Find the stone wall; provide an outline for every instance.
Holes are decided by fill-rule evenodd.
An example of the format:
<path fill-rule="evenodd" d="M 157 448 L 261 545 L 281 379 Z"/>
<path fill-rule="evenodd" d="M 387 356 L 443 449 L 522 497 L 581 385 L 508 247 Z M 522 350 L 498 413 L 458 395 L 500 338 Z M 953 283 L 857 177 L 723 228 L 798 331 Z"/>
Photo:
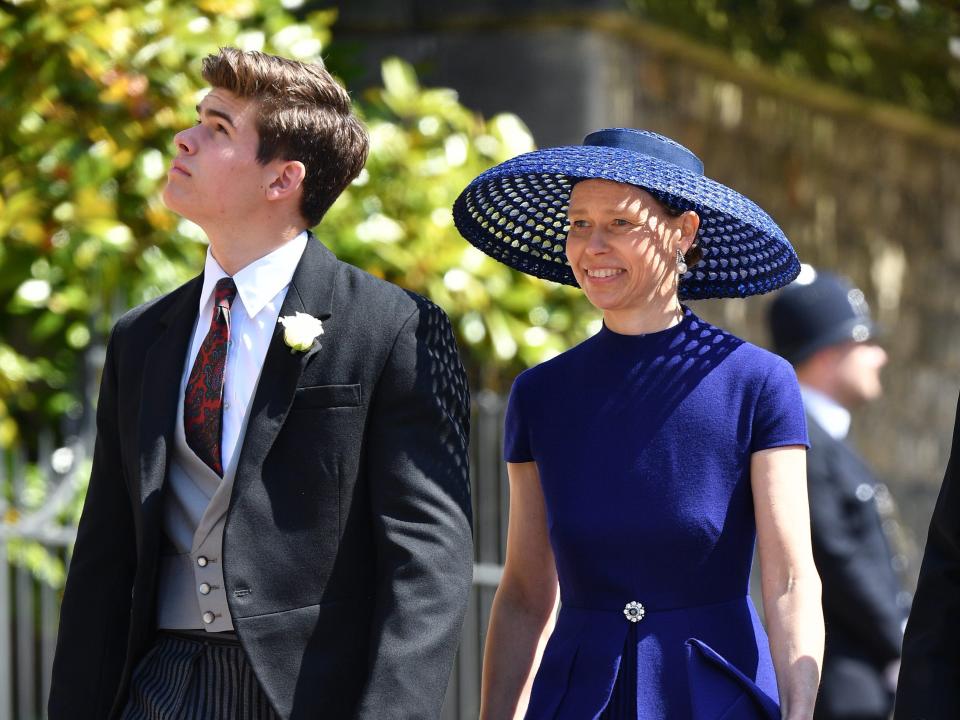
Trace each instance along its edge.
<path fill-rule="evenodd" d="M 960 378 L 960 295 L 956 290 L 960 269 L 960 129 L 941 126 L 896 108 L 881 106 L 818 84 L 780 78 L 767 68 L 739 69 L 727 57 L 673 33 L 646 25 L 618 9 L 620 3 L 474 3 L 469 13 L 453 3 L 408 0 L 403 4 L 351 3 L 336 31 L 338 40 L 359 39 L 358 63 L 371 71 L 358 85 L 374 81 L 379 59 L 394 53 L 415 62 L 425 83 L 457 88 L 463 102 L 487 114 L 511 110 L 527 122 L 541 146 L 578 142 L 592 128 L 626 125 L 654 129 L 678 140 L 703 158 L 708 175 L 752 197 L 779 222 L 805 262 L 844 273 L 863 289 L 886 333 L 883 342 L 890 355 L 884 399 L 856 414 L 852 438 L 893 491 L 913 543 L 912 561 L 922 543 L 948 455 Z M 697 312 L 754 342 L 767 344 L 764 316 L 768 298 L 697 303 Z"/>
<path fill-rule="evenodd" d="M 957 247 L 960 242 L 960 133 L 930 128 L 924 122 L 895 122 L 870 116 L 870 106 L 813 86 L 789 93 L 766 78 L 725 72 L 709 63 L 684 62 L 680 54 L 623 39 L 618 44 L 623 60 L 622 87 L 632 89 L 632 123 L 671 135 L 700 155 L 710 175 L 753 198 L 779 222 L 804 262 L 843 273 L 863 289 L 885 333 L 881 340 L 891 358 L 884 375 L 886 397 L 855 414 L 853 440 L 894 494 L 913 542 L 921 545 L 949 452 L 960 381 L 960 299 L 955 292 L 960 266 Z M 764 319 L 768 298 L 698 304 L 698 311 L 760 345 L 768 342 Z"/>

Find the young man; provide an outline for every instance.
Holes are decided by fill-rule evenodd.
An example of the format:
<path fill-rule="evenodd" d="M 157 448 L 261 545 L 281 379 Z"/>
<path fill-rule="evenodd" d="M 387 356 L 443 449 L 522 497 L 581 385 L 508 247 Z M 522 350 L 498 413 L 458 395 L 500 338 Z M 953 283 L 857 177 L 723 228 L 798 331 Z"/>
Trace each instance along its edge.
<path fill-rule="evenodd" d="M 875 342 L 875 330 L 862 292 L 837 276 L 805 265 L 798 279 L 779 294 L 770 306 L 769 319 L 775 350 L 794 365 L 800 383 L 811 445 L 806 457 L 814 558 L 821 577 L 826 636 L 821 689 L 814 717 L 818 720 L 888 720 L 892 707 L 906 610 L 900 585 L 878 511 L 877 494 L 884 491 L 864 461 L 845 440 L 853 410 L 881 396 L 880 372 L 887 360 L 886 352 Z"/>
<path fill-rule="evenodd" d="M 49 706 L 50 720 L 120 718 L 260 719 L 438 718 L 471 584 L 472 556 L 467 450 L 469 399 L 449 320 L 431 303 L 341 262 L 308 232 L 362 168 L 369 148 L 366 133 L 351 111 L 348 95 L 322 67 L 227 47 L 204 61 L 203 75 L 213 88 L 198 106 L 198 123 L 174 137 L 177 151 L 163 196 L 168 207 L 202 227 L 211 242 L 203 274 L 170 294 L 128 312 L 118 321 L 109 341 L 97 414 L 98 433 L 91 478 L 63 600 Z"/>

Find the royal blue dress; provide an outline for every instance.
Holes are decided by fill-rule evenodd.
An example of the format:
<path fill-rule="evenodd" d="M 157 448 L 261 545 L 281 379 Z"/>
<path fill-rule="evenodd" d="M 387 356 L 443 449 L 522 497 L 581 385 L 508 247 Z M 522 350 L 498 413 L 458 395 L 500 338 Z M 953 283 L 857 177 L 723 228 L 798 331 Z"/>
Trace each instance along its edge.
<path fill-rule="evenodd" d="M 642 336 L 621 335 L 606 329 L 572 349 L 519 375 L 510 394 L 505 425 L 505 457 L 508 462 L 536 461 L 545 500 L 549 536 L 559 576 L 561 608 L 533 686 L 527 719 L 687 720 L 779 718 L 777 687 L 766 636 L 747 592 L 756 530 L 749 472 L 751 453 L 771 447 L 808 444 L 804 414 L 794 371 L 786 361 L 701 320 L 688 309 L 679 325 Z"/>

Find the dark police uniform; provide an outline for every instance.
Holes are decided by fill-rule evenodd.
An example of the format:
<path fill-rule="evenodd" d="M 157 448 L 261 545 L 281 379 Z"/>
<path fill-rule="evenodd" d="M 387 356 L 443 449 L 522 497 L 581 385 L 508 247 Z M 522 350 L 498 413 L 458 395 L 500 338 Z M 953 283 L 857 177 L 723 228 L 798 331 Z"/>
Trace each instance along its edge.
<path fill-rule="evenodd" d="M 896 601 L 901 589 L 876 503 L 878 483 L 859 455 L 846 442 L 834 439 L 808 416 L 808 425 L 811 447 L 808 453 L 808 488 L 814 556 L 823 584 L 823 602 L 826 636 L 822 685 L 815 714 L 816 720 L 887 718 L 892 707 L 893 695 L 885 680 L 884 669 L 899 657 L 905 613 Z"/>
<path fill-rule="evenodd" d="M 826 635 L 822 682 L 815 713 L 816 720 L 887 720 L 892 709 L 894 696 L 884 672 L 900 655 L 907 598 L 899 581 L 877 504 L 878 493 L 886 493 L 860 456 L 841 438 L 832 436 L 816 419 L 807 403 L 810 449 L 807 455 L 809 497 L 814 558 L 823 583 L 823 605 Z M 870 341 L 876 333 L 862 292 L 838 276 L 805 266 L 798 280 L 779 293 L 770 307 L 769 322 L 776 351 L 797 366 L 824 348 L 845 343 Z"/>

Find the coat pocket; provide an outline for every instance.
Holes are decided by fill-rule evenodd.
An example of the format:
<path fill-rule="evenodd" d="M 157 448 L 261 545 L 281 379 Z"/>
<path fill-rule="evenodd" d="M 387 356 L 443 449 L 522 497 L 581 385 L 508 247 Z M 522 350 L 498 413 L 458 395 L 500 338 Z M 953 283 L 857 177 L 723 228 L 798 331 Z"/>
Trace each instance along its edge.
<path fill-rule="evenodd" d="M 779 704 L 772 699 L 741 671 L 702 641 L 692 638 L 686 641 L 688 682 L 693 720 L 780 720 Z"/>
<path fill-rule="evenodd" d="M 344 407 L 358 407 L 361 403 L 361 384 L 344 384 L 301 387 L 296 389 L 291 411 L 306 409 Z"/>

